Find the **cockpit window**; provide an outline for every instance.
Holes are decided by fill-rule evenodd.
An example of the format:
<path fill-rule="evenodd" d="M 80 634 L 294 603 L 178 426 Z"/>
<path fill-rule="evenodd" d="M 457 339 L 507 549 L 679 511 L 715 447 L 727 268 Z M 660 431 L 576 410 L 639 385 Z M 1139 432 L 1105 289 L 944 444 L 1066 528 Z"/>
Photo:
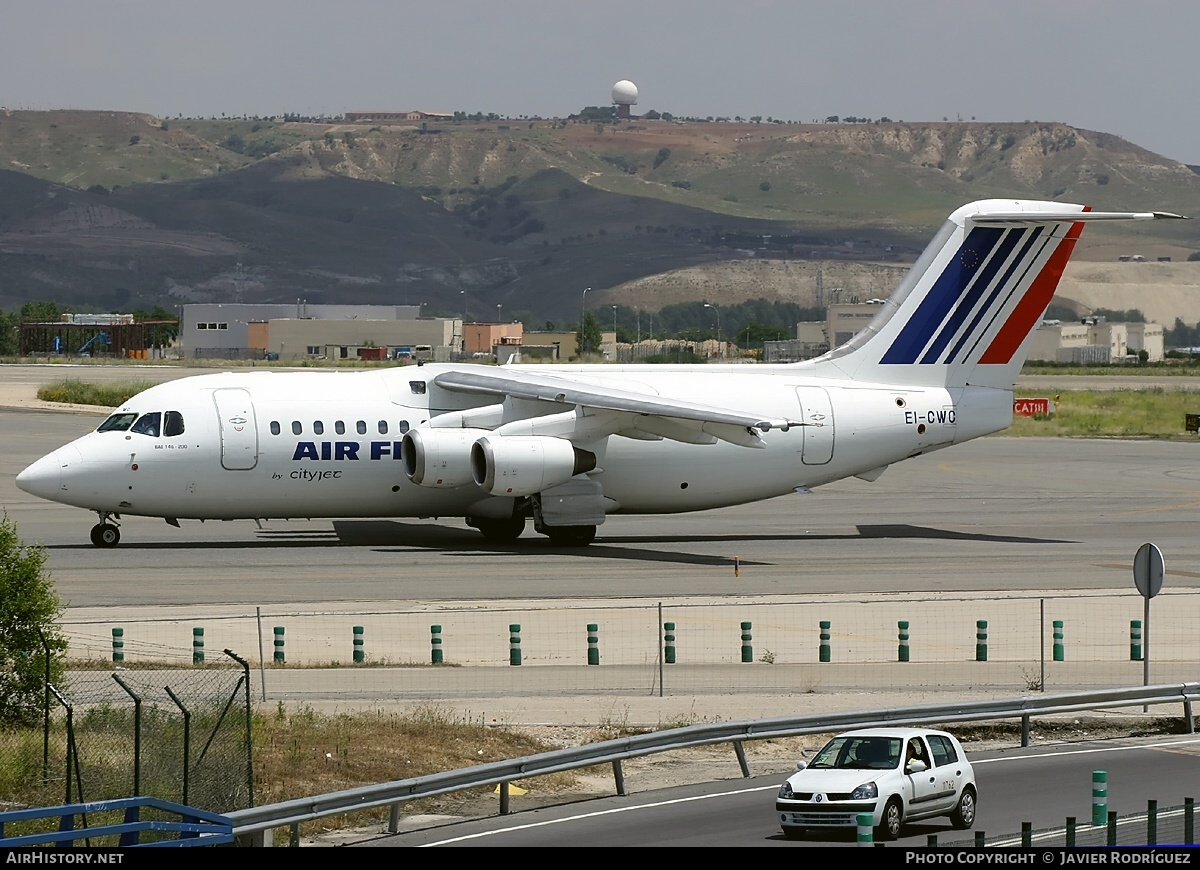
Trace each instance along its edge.
<path fill-rule="evenodd" d="M 185 429 L 183 415 L 179 412 L 173 411 L 169 411 L 165 413 L 163 433 L 165 437 L 173 437 L 183 434 Z"/>
<path fill-rule="evenodd" d="M 137 418 L 137 413 L 118 413 L 110 416 L 97 428 L 97 432 L 114 431 L 124 431 L 129 429 L 129 428 Z"/>
<path fill-rule="evenodd" d="M 161 412 L 153 412 L 142 415 L 137 420 L 130 429 L 131 432 L 147 435 L 153 437 L 158 437 L 160 433 L 161 417 Z"/>

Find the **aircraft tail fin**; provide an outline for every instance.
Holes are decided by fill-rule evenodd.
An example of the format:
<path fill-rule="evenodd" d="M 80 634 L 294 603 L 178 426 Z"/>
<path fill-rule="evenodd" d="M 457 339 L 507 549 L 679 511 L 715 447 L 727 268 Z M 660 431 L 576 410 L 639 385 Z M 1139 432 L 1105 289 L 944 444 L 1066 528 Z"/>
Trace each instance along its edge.
<path fill-rule="evenodd" d="M 1159 212 L 1093 212 L 1086 206 L 1044 201 L 988 200 L 969 204 L 955 210 L 871 323 L 850 341 L 812 362 L 819 367 L 831 366 L 855 380 L 949 387 L 970 385 L 1011 389 L 1029 352 L 1033 334 L 1050 302 L 1086 221 L 1176 219 L 1183 216 Z"/>

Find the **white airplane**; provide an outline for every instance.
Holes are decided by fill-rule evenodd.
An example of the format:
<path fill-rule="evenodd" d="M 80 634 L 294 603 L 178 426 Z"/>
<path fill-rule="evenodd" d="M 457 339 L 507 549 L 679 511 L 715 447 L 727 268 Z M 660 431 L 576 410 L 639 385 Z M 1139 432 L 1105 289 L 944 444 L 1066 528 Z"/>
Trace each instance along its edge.
<path fill-rule="evenodd" d="M 955 210 L 866 330 L 816 360 L 774 365 L 600 365 L 502 366 L 435 364 L 356 372 L 230 372 L 184 378 L 139 392 L 90 433 L 36 461 L 15 478 L 19 488 L 34 495 L 99 513 L 90 538 L 97 547 L 116 547 L 123 515 L 159 517 L 178 527 L 179 520 L 380 517 L 462 517 L 492 542 L 514 541 L 532 516 L 535 529 L 560 546 L 587 545 L 608 515 L 698 511 L 767 499 L 853 476 L 873 482 L 893 463 L 1002 430 L 1012 424 L 1013 388 L 1038 325 L 1086 221 L 1180 218 L 1168 213 L 1093 212 L 1084 206 L 1041 201 L 986 200 Z"/>

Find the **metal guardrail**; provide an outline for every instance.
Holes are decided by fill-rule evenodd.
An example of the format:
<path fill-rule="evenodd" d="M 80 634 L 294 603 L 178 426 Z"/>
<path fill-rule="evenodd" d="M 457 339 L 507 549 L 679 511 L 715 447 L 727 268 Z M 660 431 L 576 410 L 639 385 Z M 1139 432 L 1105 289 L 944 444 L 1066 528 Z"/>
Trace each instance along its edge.
<path fill-rule="evenodd" d="M 625 795 L 621 761 L 667 751 L 724 743 L 732 744 L 744 777 L 751 776 L 742 746 L 744 742 L 883 725 L 945 724 L 1021 718 L 1023 746 L 1028 745 L 1030 720 L 1035 716 L 1134 706 L 1182 703 L 1187 733 L 1193 733 L 1192 701 L 1200 699 L 1200 682 L 1143 686 L 865 711 L 843 712 L 687 726 L 579 746 L 425 776 L 388 782 L 246 809 L 228 813 L 237 843 L 253 846 L 270 845 L 274 828 L 291 827 L 293 844 L 298 844 L 298 824 L 338 814 L 391 806 L 390 832 L 398 831 L 399 808 L 404 802 L 477 787 L 500 785 L 500 814 L 508 813 L 508 784 L 512 781 L 607 763 L 613 764 L 616 794 Z"/>

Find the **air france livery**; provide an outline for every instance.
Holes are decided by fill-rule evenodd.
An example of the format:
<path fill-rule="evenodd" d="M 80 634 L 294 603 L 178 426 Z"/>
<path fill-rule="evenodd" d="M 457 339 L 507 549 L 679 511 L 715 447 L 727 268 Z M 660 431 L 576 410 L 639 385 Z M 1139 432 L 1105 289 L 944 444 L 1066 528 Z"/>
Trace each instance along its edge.
<path fill-rule="evenodd" d="M 1003 430 L 1012 423 L 1013 389 L 1031 340 L 1086 222 L 1102 220 L 1146 220 L 1181 217 L 1167 213 L 1097 212 L 1084 206 L 1040 201 L 988 200 L 965 205 L 952 214 L 867 328 L 820 358 L 797 363 L 753 366 L 561 365 L 547 366 L 440 364 L 356 372 L 235 372 L 187 377 L 138 393 L 90 433 L 36 461 L 16 477 L 27 493 L 98 513 L 90 538 L 97 547 L 117 546 L 123 516 L 159 517 L 178 527 L 179 520 L 378 517 L 461 517 L 493 542 L 513 542 L 531 523 L 556 546 L 590 544 L 607 515 L 688 512 L 754 502 L 853 476 L 873 481 L 893 463 Z"/>

